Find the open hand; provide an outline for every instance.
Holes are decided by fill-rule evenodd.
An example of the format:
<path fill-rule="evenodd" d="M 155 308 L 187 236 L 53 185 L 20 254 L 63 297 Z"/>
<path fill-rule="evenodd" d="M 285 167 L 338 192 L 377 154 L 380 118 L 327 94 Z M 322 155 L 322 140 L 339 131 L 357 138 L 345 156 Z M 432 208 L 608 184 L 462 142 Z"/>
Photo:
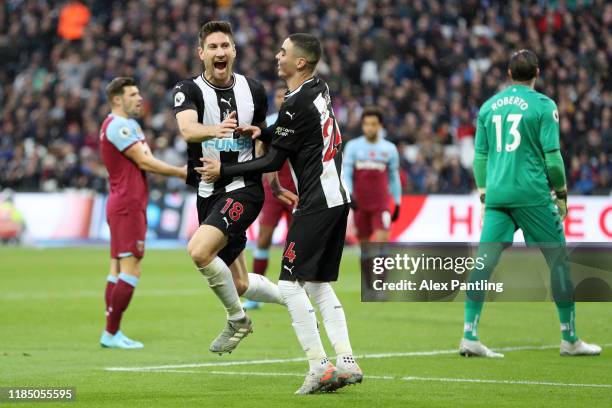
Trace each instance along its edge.
<path fill-rule="evenodd" d="M 294 208 L 296 208 L 299 202 L 299 198 L 296 194 L 291 191 L 279 186 L 278 188 L 273 189 L 273 195 L 285 204 L 290 205 Z"/>
<path fill-rule="evenodd" d="M 214 182 L 220 178 L 221 167 L 221 163 L 216 160 L 208 158 L 202 158 L 200 159 L 203 163 L 203 166 L 194 168 L 195 171 L 202 175 L 202 179 L 207 182 L 210 183 Z"/>
<path fill-rule="evenodd" d="M 244 135 L 249 136 L 253 139 L 254 139 L 258 138 L 261 134 L 261 130 L 262 129 L 257 126 L 249 125 L 241 125 L 235 129 L 235 131 Z"/>
<path fill-rule="evenodd" d="M 236 132 L 238 123 L 237 122 L 236 115 L 237 115 L 235 111 L 233 111 L 218 125 L 215 127 L 215 131 L 213 136 L 217 138 L 232 138 L 235 130 Z"/>

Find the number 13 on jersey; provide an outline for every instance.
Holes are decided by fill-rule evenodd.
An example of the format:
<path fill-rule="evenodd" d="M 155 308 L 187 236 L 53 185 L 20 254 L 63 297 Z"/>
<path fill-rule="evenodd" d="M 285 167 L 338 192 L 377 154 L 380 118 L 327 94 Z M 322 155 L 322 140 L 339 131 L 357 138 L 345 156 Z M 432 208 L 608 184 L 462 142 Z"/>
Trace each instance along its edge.
<path fill-rule="evenodd" d="M 518 132 L 518 127 L 523 115 L 521 114 L 509 114 L 506 119 L 506 122 L 510 122 L 510 126 L 509 133 L 512 138 L 512 142 L 505 145 L 505 151 L 511 152 L 517 149 L 520 144 L 521 140 L 521 135 L 519 131 Z M 493 115 L 492 120 L 495 126 L 496 136 L 496 151 L 501 153 L 502 149 L 502 115 Z"/>

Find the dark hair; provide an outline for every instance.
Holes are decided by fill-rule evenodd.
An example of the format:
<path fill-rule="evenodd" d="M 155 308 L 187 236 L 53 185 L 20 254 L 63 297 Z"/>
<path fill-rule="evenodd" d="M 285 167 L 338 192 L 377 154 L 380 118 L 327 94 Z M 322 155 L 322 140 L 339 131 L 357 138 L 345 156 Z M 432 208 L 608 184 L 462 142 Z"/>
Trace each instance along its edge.
<path fill-rule="evenodd" d="M 202 26 L 199 32 L 198 37 L 199 46 L 202 47 L 207 37 L 211 34 L 216 32 L 220 32 L 228 35 L 233 43 L 233 34 L 232 27 L 230 23 L 226 21 L 209 21 Z"/>
<path fill-rule="evenodd" d="M 529 81 L 536 77 L 538 68 L 538 59 L 536 55 L 532 50 L 522 49 L 513 53 L 510 58 L 509 65 L 510 75 L 513 80 L 518 81 Z"/>
<path fill-rule="evenodd" d="M 304 55 L 302 55 L 307 61 L 307 65 L 310 71 L 314 71 L 315 68 L 321 57 L 321 46 L 320 42 L 317 37 L 311 34 L 305 33 L 296 33 L 290 35 L 289 39 L 295 47 L 300 49 Z"/>
<path fill-rule="evenodd" d="M 363 111 L 361 117 L 361 121 L 363 121 L 365 117 L 372 116 L 373 116 L 377 117 L 381 125 L 384 123 L 383 118 L 383 114 L 381 110 L 377 107 L 372 106 L 370 107 L 365 107 Z"/>
<path fill-rule="evenodd" d="M 116 77 L 107 85 L 105 90 L 108 101 L 110 103 L 112 102 L 112 98 L 116 96 L 121 96 L 124 92 L 124 88 L 128 86 L 136 86 L 134 79 L 130 77 Z"/>

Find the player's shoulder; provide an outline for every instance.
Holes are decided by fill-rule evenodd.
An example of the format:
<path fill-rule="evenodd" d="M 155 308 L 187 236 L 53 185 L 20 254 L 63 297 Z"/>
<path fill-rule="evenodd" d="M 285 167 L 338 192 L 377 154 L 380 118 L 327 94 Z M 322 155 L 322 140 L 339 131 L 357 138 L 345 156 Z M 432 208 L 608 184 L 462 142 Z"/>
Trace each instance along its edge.
<path fill-rule="evenodd" d="M 327 92 L 328 89 L 326 84 L 322 80 L 317 77 L 313 77 L 305 82 L 296 89 L 290 93 L 286 100 L 286 101 L 297 107 L 310 107 L 316 98 L 323 92 Z"/>
<path fill-rule="evenodd" d="M 186 78 L 177 82 L 173 88 L 173 92 L 184 92 L 188 90 L 195 89 L 199 88 L 195 82 L 195 81 L 198 77 L 199 76 L 196 76 L 192 77 Z"/>
<path fill-rule="evenodd" d="M 249 76 L 244 75 L 235 73 L 236 81 L 243 81 L 248 87 L 253 97 L 256 101 L 265 102 L 267 103 L 267 94 L 265 88 L 262 83 L 258 80 Z"/>
<path fill-rule="evenodd" d="M 392 142 L 386 139 L 382 138 L 381 137 L 380 141 L 384 149 L 391 151 L 395 151 L 397 150 L 397 146 Z"/>
<path fill-rule="evenodd" d="M 353 149 L 359 147 L 363 142 L 365 138 L 363 137 L 365 136 L 359 136 L 351 139 L 346 142 L 345 149 Z"/>
<path fill-rule="evenodd" d="M 144 137 L 140 128 L 140 126 L 136 120 L 115 115 L 112 115 L 112 119 L 108 124 L 106 128 L 106 138 L 114 143 L 123 143 L 127 140 L 131 140 L 134 138 Z"/>
<path fill-rule="evenodd" d="M 127 128 L 129 134 L 129 129 L 132 125 L 130 119 L 126 118 L 116 115 L 111 114 L 110 119 L 107 124 L 106 130 L 107 134 L 113 135 L 118 134 L 123 128 Z"/>
<path fill-rule="evenodd" d="M 556 108 L 556 104 L 553 99 L 546 95 L 540 92 L 533 90 L 535 97 L 542 107 L 552 107 Z"/>
<path fill-rule="evenodd" d="M 488 113 L 492 111 L 492 106 L 499 98 L 503 96 L 505 89 L 497 92 L 482 103 L 480 107 L 478 115 L 480 116 L 484 116 Z"/>
<path fill-rule="evenodd" d="M 263 90 L 265 89 L 261 81 L 249 76 L 237 73 L 234 73 L 235 76 L 237 81 L 244 80 L 252 90 L 253 89 Z"/>

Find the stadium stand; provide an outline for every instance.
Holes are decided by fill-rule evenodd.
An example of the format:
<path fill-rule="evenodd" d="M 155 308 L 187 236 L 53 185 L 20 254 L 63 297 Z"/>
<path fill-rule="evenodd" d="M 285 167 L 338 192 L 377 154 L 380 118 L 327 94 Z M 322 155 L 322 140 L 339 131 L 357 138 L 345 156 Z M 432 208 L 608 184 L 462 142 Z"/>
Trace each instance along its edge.
<path fill-rule="evenodd" d="M 541 77 L 536 88 L 554 99 L 560 107 L 562 148 L 571 193 L 609 195 L 612 185 L 612 33 L 612 4 L 604 0 L 507 2 L 466 0 L 460 1 L 419 0 L 343 1 L 221 1 L 202 4 L 185 0 L 69 1 L 7 0 L 0 9 L 0 103 L 0 186 L 20 191 L 55 191 L 67 188 L 106 190 L 105 172 L 98 153 L 98 129 L 108 111 L 103 91 L 109 80 L 118 75 L 135 77 L 147 102 L 143 128 L 156 156 L 175 165 L 184 162 L 185 145 L 178 134 L 171 108 L 171 87 L 180 79 L 200 71 L 195 53 L 196 35 L 201 24 L 211 18 L 232 20 L 239 56 L 236 71 L 261 79 L 272 96 L 276 79 L 274 55 L 282 41 L 290 32 L 308 31 L 321 35 L 325 57 L 318 70 L 330 85 L 345 140 L 360 134 L 359 118 L 364 105 L 377 104 L 386 112 L 386 137 L 397 144 L 402 155 L 403 185 L 405 193 L 468 193 L 474 189 L 471 174 L 474 128 L 478 106 L 505 83 L 507 59 L 511 51 L 528 46 L 540 57 Z M 182 183 L 153 177 L 151 188 L 183 189 Z"/>

